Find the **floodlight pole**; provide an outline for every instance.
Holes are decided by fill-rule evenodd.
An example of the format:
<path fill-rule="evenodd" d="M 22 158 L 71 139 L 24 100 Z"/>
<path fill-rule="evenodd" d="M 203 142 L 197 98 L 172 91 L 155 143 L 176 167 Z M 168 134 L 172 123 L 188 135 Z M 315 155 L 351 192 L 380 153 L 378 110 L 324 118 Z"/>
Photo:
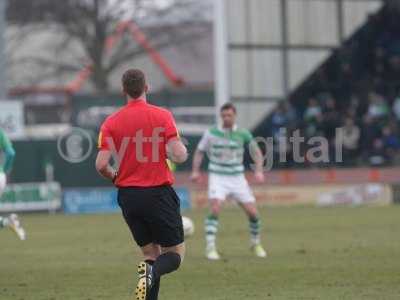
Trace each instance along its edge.
<path fill-rule="evenodd" d="M 6 88 L 6 64 L 5 43 L 6 21 L 6 12 L 7 0 L 0 0 L 0 100 L 5 99 L 7 95 Z"/>
<path fill-rule="evenodd" d="M 226 0 L 214 0 L 214 47 L 214 56 L 215 80 L 214 78 L 215 86 L 215 97 L 216 119 L 218 123 L 219 117 L 219 110 L 222 105 L 230 100 L 229 84 L 228 71 L 228 46 L 227 25 L 226 21 L 227 19 L 226 4 Z"/>

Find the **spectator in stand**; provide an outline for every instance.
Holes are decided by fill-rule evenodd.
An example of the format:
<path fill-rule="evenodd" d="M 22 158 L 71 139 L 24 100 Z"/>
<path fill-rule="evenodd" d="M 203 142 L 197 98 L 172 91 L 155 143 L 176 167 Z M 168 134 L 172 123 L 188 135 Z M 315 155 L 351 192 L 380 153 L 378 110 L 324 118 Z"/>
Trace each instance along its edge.
<path fill-rule="evenodd" d="M 286 128 L 288 121 L 285 111 L 284 103 L 280 103 L 277 108 L 273 113 L 271 117 L 271 125 L 272 135 L 274 138 L 278 135 L 281 128 Z"/>
<path fill-rule="evenodd" d="M 394 115 L 398 124 L 400 123 L 400 96 L 399 96 L 394 100 L 392 108 L 393 112 Z"/>
<path fill-rule="evenodd" d="M 382 131 L 382 136 L 383 134 L 382 140 L 385 151 L 385 153 L 387 157 L 390 161 L 394 160 L 400 148 L 400 141 L 398 137 L 395 133 L 390 126 L 385 126 Z"/>
<path fill-rule="evenodd" d="M 345 165 L 355 165 L 357 156 L 359 152 L 359 143 L 361 132 L 360 128 L 356 125 L 352 118 L 347 117 L 344 122 L 344 126 L 343 126 L 341 131 L 339 131 L 339 135 L 337 137 L 343 146 L 343 159 Z"/>
<path fill-rule="evenodd" d="M 297 115 L 296 111 L 290 103 L 291 102 L 285 101 L 283 105 L 284 107 L 287 121 L 287 125 L 288 129 L 294 129 L 297 125 Z"/>
<path fill-rule="evenodd" d="M 371 166 L 382 166 L 386 164 L 387 162 L 387 157 L 385 151 L 384 145 L 382 139 L 378 138 L 377 138 L 373 140 L 372 147 L 368 154 L 368 161 Z"/>
<path fill-rule="evenodd" d="M 331 97 L 326 100 L 325 105 L 323 112 L 322 119 L 322 127 L 324 136 L 328 139 L 330 143 L 334 143 L 334 139 L 336 134 L 336 128 L 338 128 L 341 124 L 341 118 L 339 113 L 337 109 L 336 108 L 336 104 L 335 100 Z"/>
<path fill-rule="evenodd" d="M 390 110 L 389 107 L 382 96 L 378 94 L 374 93 L 370 93 L 369 96 L 369 105 L 367 115 L 375 119 L 379 119 L 381 120 L 387 118 L 389 115 Z"/>
<path fill-rule="evenodd" d="M 343 107 L 343 113 L 345 113 L 346 117 L 344 118 L 349 118 L 353 119 L 354 122 L 359 124 L 362 120 L 362 117 L 365 112 L 363 109 L 362 105 L 360 105 L 360 101 L 358 96 L 354 94 L 350 97 L 350 100 L 348 104 Z"/>
<path fill-rule="evenodd" d="M 272 122 L 275 133 L 281 127 L 296 129 L 296 125 L 292 127 L 288 124 L 300 123 L 303 134 L 307 139 L 314 136 L 325 136 L 332 146 L 336 132 L 336 127 L 343 126 L 342 136 L 343 140 L 343 157 L 346 165 L 353 164 L 360 155 L 364 158 L 363 163 L 378 166 L 393 162 L 393 156 L 400 165 L 400 19 L 397 11 L 384 9 L 383 11 L 370 16 L 367 24 L 361 29 L 361 33 L 342 45 L 329 60 L 318 68 L 313 75 L 301 88 L 297 95 L 313 95 L 306 105 L 303 115 L 298 116 L 298 120 L 291 123 L 289 115 L 295 116 L 288 108 L 280 107 L 274 116 Z M 306 144 L 302 150 L 306 150 Z M 342 115 L 346 116 L 343 121 Z"/>
<path fill-rule="evenodd" d="M 312 98 L 309 100 L 309 104 L 308 106 L 304 113 L 304 120 L 308 122 L 313 122 L 320 118 L 322 113 L 322 111 L 318 101 L 314 98 Z"/>
<path fill-rule="evenodd" d="M 292 129 L 296 127 L 297 119 L 296 113 L 292 106 L 291 106 L 289 102 L 285 101 L 285 102 L 280 103 L 277 108 L 273 113 L 271 117 L 272 136 L 273 135 L 274 136 L 278 133 L 280 128 L 287 128 L 288 130 Z"/>
<path fill-rule="evenodd" d="M 308 137 L 316 135 L 322 120 L 322 110 L 319 103 L 314 97 L 309 100 L 309 104 L 304 113 L 303 118 L 306 124 L 305 127 L 305 132 Z"/>
<path fill-rule="evenodd" d="M 271 124 L 272 136 L 274 139 L 274 162 L 279 162 L 274 165 L 277 167 L 287 167 L 291 166 L 292 162 L 291 152 L 291 145 L 289 142 L 289 135 L 291 131 L 296 125 L 296 113 L 292 107 L 289 102 L 281 102 L 271 117 Z M 286 162 L 280 162 L 281 151 L 285 151 Z M 285 131 L 280 129 L 287 129 Z M 285 146 L 281 145 L 279 144 L 284 144 Z"/>
<path fill-rule="evenodd" d="M 374 141 L 375 139 L 380 137 L 380 132 L 381 130 L 378 123 L 371 116 L 367 114 L 364 118 L 362 125 L 361 135 L 362 137 L 362 142 L 361 146 L 364 152 L 364 154 L 367 154 L 372 150 Z"/>

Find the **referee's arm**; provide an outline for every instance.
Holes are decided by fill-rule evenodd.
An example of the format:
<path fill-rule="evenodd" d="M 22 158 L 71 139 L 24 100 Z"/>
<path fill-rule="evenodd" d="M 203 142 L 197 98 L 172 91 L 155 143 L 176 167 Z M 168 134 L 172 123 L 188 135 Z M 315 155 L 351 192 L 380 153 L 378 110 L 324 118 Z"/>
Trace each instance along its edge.
<path fill-rule="evenodd" d="M 96 169 L 100 175 L 101 175 L 105 178 L 110 180 L 114 182 L 117 176 L 117 171 L 112 168 L 109 163 L 111 158 L 111 151 L 105 150 L 100 150 L 98 154 L 96 161 Z"/>
<path fill-rule="evenodd" d="M 184 163 L 188 158 L 188 154 L 187 149 L 180 139 L 177 137 L 169 140 L 167 144 L 167 155 L 169 159 L 175 163 Z"/>
<path fill-rule="evenodd" d="M 166 114 L 165 125 L 166 150 L 168 159 L 169 159 L 175 163 L 184 163 L 188 157 L 188 153 L 186 147 L 183 143 L 181 139 L 174 119 L 172 114 L 169 112 Z"/>
<path fill-rule="evenodd" d="M 106 139 L 111 137 L 110 133 L 106 125 L 101 126 L 98 142 L 98 146 L 99 150 L 96 160 L 95 167 L 99 174 L 105 178 L 110 180 L 114 183 L 116 179 L 118 174 L 117 170 L 115 170 L 110 166 L 110 162 L 112 155 L 110 148 Z"/>

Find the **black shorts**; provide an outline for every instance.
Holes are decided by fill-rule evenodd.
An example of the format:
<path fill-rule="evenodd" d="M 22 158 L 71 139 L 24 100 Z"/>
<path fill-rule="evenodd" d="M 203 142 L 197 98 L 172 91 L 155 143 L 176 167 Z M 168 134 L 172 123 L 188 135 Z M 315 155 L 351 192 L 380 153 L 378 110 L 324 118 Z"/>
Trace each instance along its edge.
<path fill-rule="evenodd" d="M 118 203 L 121 208 L 124 218 L 130 229 L 134 239 L 140 247 L 153 243 L 159 244 L 163 247 L 171 247 L 181 244 L 184 240 L 182 220 L 180 212 L 180 200 L 173 188 L 168 185 L 144 188 L 140 187 L 119 188 L 118 193 Z"/>

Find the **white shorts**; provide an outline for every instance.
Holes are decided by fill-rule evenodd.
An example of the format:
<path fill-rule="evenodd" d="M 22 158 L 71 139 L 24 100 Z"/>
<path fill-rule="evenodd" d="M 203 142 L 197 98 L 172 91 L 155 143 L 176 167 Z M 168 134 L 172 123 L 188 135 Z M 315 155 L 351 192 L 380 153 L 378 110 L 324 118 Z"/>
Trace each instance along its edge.
<path fill-rule="evenodd" d="M 225 201 L 227 197 L 231 197 L 235 200 L 241 203 L 254 203 L 255 199 L 254 195 L 244 175 L 245 174 L 233 175 L 225 175 L 210 173 L 209 178 L 208 195 L 209 199 L 217 199 L 221 201 Z"/>
<path fill-rule="evenodd" d="M 0 172 L 0 198 L 5 189 L 6 185 L 6 175 L 2 172 Z"/>

